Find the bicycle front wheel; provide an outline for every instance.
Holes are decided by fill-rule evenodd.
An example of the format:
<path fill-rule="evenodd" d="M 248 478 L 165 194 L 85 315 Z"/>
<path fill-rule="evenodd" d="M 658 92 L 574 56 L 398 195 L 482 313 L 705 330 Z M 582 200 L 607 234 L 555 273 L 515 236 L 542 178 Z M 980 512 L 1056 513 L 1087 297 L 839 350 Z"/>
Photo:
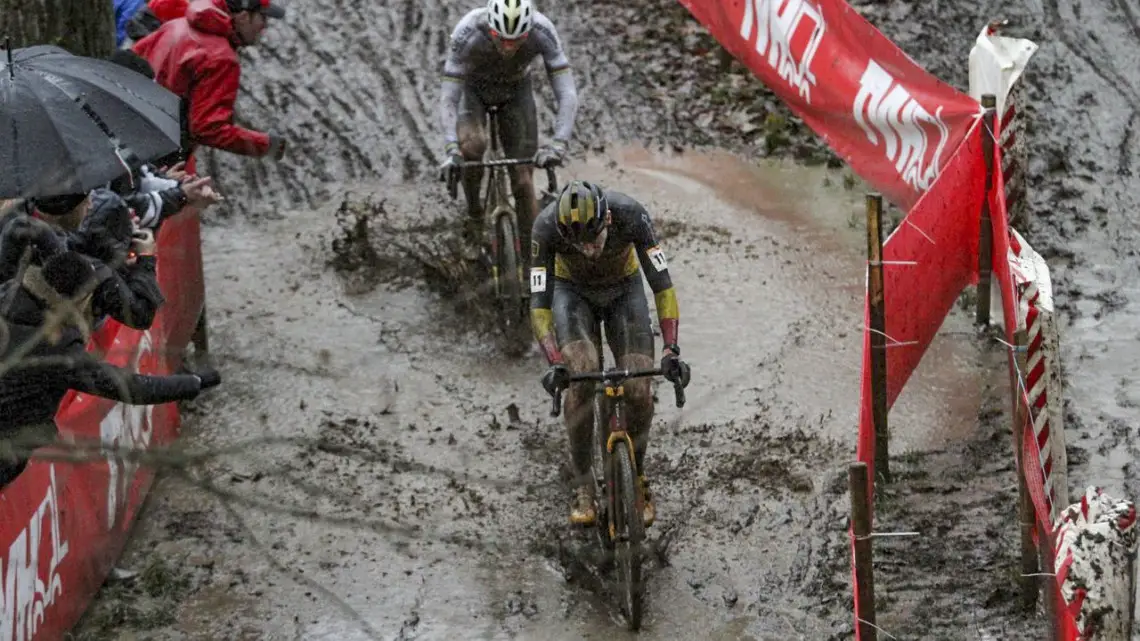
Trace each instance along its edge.
<path fill-rule="evenodd" d="M 628 625 L 631 630 L 638 630 L 641 624 L 643 595 L 642 570 L 644 531 L 642 498 L 633 463 L 633 455 L 626 440 L 619 440 L 614 446 L 612 457 L 615 467 L 615 493 L 619 500 L 615 516 L 615 530 L 616 538 L 614 548 L 615 559 L 618 568 Z"/>
<path fill-rule="evenodd" d="M 607 552 L 602 558 L 601 569 L 608 571 L 612 567 L 610 553 L 613 542 L 610 537 L 608 528 L 611 508 L 608 490 L 609 485 L 608 480 L 613 474 L 613 469 L 609 465 L 609 459 L 606 446 L 608 420 L 605 411 L 606 403 L 602 402 L 599 395 L 595 389 L 593 403 L 592 467 L 591 481 L 595 484 L 596 496 L 600 498 L 597 502 L 597 517 L 595 530 L 600 549 Z"/>
<path fill-rule="evenodd" d="M 523 302 L 522 277 L 517 243 L 518 237 L 511 216 L 505 213 L 496 220 L 496 230 L 498 247 L 497 264 L 497 273 L 499 288 L 499 308 L 508 331 L 526 329 L 526 316 Z"/>

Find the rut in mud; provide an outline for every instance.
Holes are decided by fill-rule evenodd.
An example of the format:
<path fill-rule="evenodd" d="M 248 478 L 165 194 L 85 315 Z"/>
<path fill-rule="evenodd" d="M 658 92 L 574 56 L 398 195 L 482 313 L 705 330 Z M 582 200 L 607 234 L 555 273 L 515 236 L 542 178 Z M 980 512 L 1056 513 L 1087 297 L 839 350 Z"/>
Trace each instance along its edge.
<path fill-rule="evenodd" d="M 197 483 L 159 482 L 123 563 L 137 569 L 173 558 L 164 582 L 108 590 L 78 636 L 126 626 L 145 638 L 457 639 L 504 638 L 578 639 L 622 634 L 604 582 L 594 576 L 589 544 L 565 526 L 564 435 L 538 385 L 540 358 L 508 359 L 470 294 L 482 284 L 457 255 L 455 204 L 435 180 L 437 71 L 450 27 L 469 7 L 458 2 L 407 2 L 335 6 L 302 0 L 246 61 L 240 108 L 246 122 L 283 131 L 293 143 L 288 161 L 278 164 L 208 154 L 205 165 L 230 198 L 230 209 L 212 217 L 204 240 L 214 345 L 227 385 L 188 409 L 187 440 L 200 449 L 258 443 L 197 470 Z M 662 518 L 649 532 L 656 552 L 644 639 L 851 638 L 844 468 L 854 442 L 863 282 L 857 193 L 848 173 L 794 170 L 771 162 L 751 171 L 735 160 L 629 151 L 627 142 L 678 150 L 706 145 L 836 167 L 835 158 L 738 65 L 721 68 L 711 39 L 673 2 L 645 0 L 633 3 L 571 2 L 542 7 L 558 25 L 584 95 L 569 174 L 599 176 L 649 203 L 671 256 L 682 308 L 682 344 L 696 374 L 685 411 L 672 409 L 668 387 L 660 387 L 650 461 Z M 1134 225 L 1115 217 L 1132 206 L 1136 66 L 1094 54 L 1136 44 L 1127 0 L 1104 6 L 1047 0 L 1042 8 L 1004 8 L 1042 48 L 1032 62 L 1031 242 L 1051 262 L 1059 305 L 1071 321 L 1064 335 L 1072 487 L 1099 480 L 1135 496 L 1130 365 L 1136 262 Z M 966 318 L 953 316 L 892 415 L 902 483 L 884 494 L 878 528 L 923 534 L 878 543 L 883 627 L 897 638 L 1039 638 L 1040 624 L 1015 612 L 1015 508 L 1001 353 L 973 338 Z M 894 0 L 861 8 L 887 35 L 938 76 L 964 87 L 967 44 L 992 16 L 989 3 L 919 3 Z M 1082 43 L 1068 24 L 1096 24 L 1098 42 Z M 540 122 L 552 120 L 550 89 L 539 81 Z"/>

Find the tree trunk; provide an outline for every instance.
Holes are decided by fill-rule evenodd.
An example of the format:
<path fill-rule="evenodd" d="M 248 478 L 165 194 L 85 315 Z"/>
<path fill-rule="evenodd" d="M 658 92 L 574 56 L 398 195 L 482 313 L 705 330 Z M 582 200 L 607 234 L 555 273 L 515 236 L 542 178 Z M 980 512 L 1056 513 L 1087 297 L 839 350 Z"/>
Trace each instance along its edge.
<path fill-rule="evenodd" d="M 115 46 L 115 26 L 112 0 L 0 0 L 0 39 L 10 38 L 12 49 L 41 44 L 50 44 L 59 46 L 74 54 L 102 58 L 111 54 Z"/>

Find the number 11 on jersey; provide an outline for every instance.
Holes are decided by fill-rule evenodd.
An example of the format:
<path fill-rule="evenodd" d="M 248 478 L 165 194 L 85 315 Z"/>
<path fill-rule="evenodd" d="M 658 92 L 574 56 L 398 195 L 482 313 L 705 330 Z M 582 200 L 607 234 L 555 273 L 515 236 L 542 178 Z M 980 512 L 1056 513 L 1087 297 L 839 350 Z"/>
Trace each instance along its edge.
<path fill-rule="evenodd" d="M 530 289 L 531 293 L 543 293 L 546 289 L 546 269 L 543 267 L 532 267 L 530 274 Z"/>
<path fill-rule="evenodd" d="M 656 271 L 660 272 L 664 271 L 668 268 L 666 258 L 662 249 L 656 245 L 647 250 L 647 254 L 653 264 Z"/>

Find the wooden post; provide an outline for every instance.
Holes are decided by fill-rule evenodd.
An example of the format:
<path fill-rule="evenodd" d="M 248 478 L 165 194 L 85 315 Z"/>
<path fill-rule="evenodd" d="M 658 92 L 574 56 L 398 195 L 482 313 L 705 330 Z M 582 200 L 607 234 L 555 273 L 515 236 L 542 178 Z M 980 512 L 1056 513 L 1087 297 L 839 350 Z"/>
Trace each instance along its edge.
<path fill-rule="evenodd" d="M 851 504 L 851 521 L 854 538 L 855 579 L 857 585 L 856 614 L 860 641 L 877 641 L 876 614 L 872 556 L 871 522 L 870 509 L 868 468 L 865 462 L 854 462 L 849 465 L 849 489 Z"/>
<path fill-rule="evenodd" d="M 1053 547 L 1053 539 L 1050 530 L 1040 524 L 1035 524 L 1037 528 L 1038 540 L 1038 556 L 1041 561 L 1040 566 L 1042 575 L 1039 584 L 1044 591 L 1043 600 L 1045 619 L 1048 623 L 1046 641 L 1062 641 L 1060 631 L 1057 624 L 1060 605 L 1060 597 L 1053 566 L 1047 564 L 1052 555 L 1045 550 L 1051 551 Z"/>
<path fill-rule="evenodd" d="M 1023 462 L 1024 426 L 1028 410 L 1021 401 L 1018 381 L 1015 374 L 1011 374 L 1011 386 L 1014 391 L 1013 400 L 1013 437 L 1017 463 L 1016 470 L 1019 500 L 1018 518 L 1020 525 L 1020 546 L 1021 560 L 1020 585 L 1021 607 L 1026 613 L 1035 611 L 1039 587 L 1044 583 L 1037 580 L 1040 571 L 1038 552 L 1033 539 L 1037 525 L 1035 510 L 1029 495 L 1024 473 Z M 1021 349 L 1026 345 L 1026 331 L 1018 330 L 1015 334 L 1015 345 Z M 1026 360 L 1024 352 L 1018 351 L 1014 356 L 1018 364 L 1018 371 L 1026 372 Z"/>
<path fill-rule="evenodd" d="M 885 322 L 885 299 L 883 263 L 882 214 L 882 195 L 870 192 L 866 197 L 866 215 L 867 235 L 869 316 L 870 326 L 872 415 L 875 434 L 875 451 L 874 466 L 876 478 L 889 483 L 891 479 L 889 465 L 889 436 L 888 417 L 886 329 Z"/>
<path fill-rule="evenodd" d="M 984 116 L 984 129 L 982 133 L 982 145 L 985 168 L 985 186 L 981 214 L 978 253 L 978 273 L 976 323 L 979 327 L 988 327 L 990 320 L 991 296 L 991 281 L 993 246 L 993 234 L 989 201 L 993 183 L 994 136 L 998 133 L 994 131 L 996 104 L 996 97 L 992 94 L 983 94 L 981 104 L 986 110 Z"/>

